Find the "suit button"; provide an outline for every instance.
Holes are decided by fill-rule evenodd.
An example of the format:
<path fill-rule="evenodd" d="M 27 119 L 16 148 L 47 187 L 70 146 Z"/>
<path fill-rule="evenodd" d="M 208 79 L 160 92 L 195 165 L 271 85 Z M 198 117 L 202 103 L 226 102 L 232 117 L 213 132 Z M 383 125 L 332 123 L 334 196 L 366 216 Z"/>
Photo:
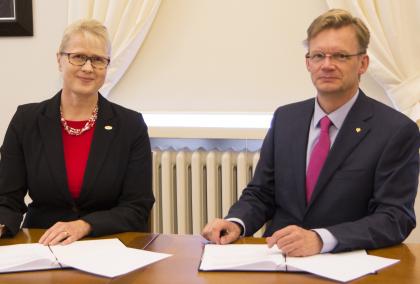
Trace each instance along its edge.
<path fill-rule="evenodd" d="M 76 213 L 79 213 L 79 210 L 75 204 L 72 208 L 72 211 Z"/>

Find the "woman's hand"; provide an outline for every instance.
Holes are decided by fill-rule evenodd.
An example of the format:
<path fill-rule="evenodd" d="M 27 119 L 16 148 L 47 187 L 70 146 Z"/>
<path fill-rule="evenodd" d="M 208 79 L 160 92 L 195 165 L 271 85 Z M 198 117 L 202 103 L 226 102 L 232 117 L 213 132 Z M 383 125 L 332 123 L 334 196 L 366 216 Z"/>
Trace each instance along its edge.
<path fill-rule="evenodd" d="M 58 222 L 46 231 L 40 238 L 39 243 L 45 245 L 55 245 L 57 244 L 66 245 L 78 240 L 89 234 L 91 230 L 90 224 L 82 220 L 75 220 L 77 221 L 65 222 Z"/>

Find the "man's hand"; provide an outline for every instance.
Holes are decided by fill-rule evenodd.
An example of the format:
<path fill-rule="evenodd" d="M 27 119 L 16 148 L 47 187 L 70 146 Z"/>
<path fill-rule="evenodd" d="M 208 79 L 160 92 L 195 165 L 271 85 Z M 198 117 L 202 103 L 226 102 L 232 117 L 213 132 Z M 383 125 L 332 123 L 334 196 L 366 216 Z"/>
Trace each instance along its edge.
<path fill-rule="evenodd" d="M 240 237 L 241 229 L 238 224 L 222 219 L 216 219 L 211 222 L 207 224 L 204 228 L 202 232 L 202 236 L 208 240 L 214 243 L 219 244 L 228 244 L 235 241 Z"/>
<path fill-rule="evenodd" d="M 66 245 L 78 240 L 89 234 L 91 230 L 91 226 L 86 222 L 82 220 L 75 220 L 77 221 L 65 222 L 58 222 L 46 231 L 40 238 L 39 243 L 46 245 L 55 245 L 57 244 Z"/>
<path fill-rule="evenodd" d="M 270 237 L 266 238 L 267 243 L 270 248 L 276 244 L 286 255 L 291 256 L 307 256 L 314 255 L 320 253 L 323 245 L 321 238 L 319 237 L 317 233 L 311 230 L 307 230 L 300 227 L 293 225 L 291 225 L 277 231 Z"/>

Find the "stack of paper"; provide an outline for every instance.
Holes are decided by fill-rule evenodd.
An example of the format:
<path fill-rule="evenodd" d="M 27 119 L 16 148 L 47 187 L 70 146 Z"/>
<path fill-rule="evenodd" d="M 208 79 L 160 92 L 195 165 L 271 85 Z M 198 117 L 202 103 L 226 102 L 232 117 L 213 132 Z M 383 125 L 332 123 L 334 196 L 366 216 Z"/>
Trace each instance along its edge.
<path fill-rule="evenodd" d="M 398 260 L 368 255 L 365 250 L 333 254 L 329 253 L 316 255 L 307 257 L 290 257 L 286 256 L 275 246 L 271 248 L 264 244 L 258 245 L 254 244 L 248 245 L 219 245 L 209 244 L 205 246 L 199 269 L 201 271 L 303 271 L 311 273 L 338 281 L 346 282 L 358 278 L 367 274 L 374 273 L 378 270 L 396 263 L 400 260 Z"/>
<path fill-rule="evenodd" d="M 55 269 L 63 267 L 71 267 L 91 273 L 107 277 L 115 277 L 132 271 L 171 256 L 169 254 L 157 253 L 138 249 L 128 248 L 117 239 L 105 239 L 103 240 L 96 240 L 78 241 L 65 246 L 60 245 L 54 246 L 46 246 L 39 244 L 24 244 L 5 246 L 0 246 L 0 272 L 7 272 L 50 269 Z"/>

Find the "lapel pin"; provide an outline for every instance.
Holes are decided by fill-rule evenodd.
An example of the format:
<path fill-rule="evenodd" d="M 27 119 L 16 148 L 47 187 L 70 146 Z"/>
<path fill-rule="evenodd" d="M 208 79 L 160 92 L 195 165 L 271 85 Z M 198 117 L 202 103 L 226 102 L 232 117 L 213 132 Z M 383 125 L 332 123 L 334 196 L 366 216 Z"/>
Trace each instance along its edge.
<path fill-rule="evenodd" d="M 358 133 L 361 132 L 362 129 L 361 128 L 357 128 L 354 130 Z"/>
<path fill-rule="evenodd" d="M 103 128 L 106 130 L 111 130 L 114 128 L 112 126 L 108 125 L 107 125 Z"/>

